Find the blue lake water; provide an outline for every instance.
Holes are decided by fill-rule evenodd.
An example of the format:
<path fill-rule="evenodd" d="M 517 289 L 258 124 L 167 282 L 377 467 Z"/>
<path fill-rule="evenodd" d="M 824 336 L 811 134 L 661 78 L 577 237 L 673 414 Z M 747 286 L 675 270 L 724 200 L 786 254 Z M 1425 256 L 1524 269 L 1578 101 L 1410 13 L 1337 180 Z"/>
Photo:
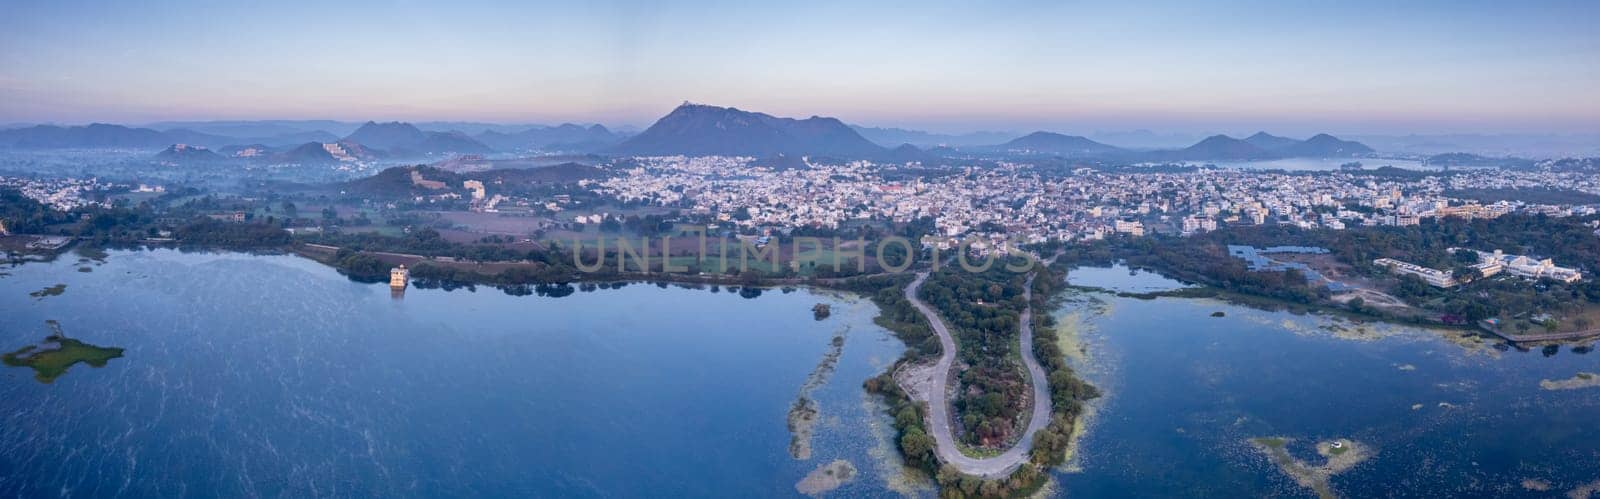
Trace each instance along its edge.
<path fill-rule="evenodd" d="M 1401 159 L 1345 158 L 1286 158 L 1284 159 L 1248 161 L 1213 161 L 1196 164 L 1212 164 L 1221 168 L 1298 171 L 1328 171 L 1340 169 L 1341 165 L 1352 162 L 1360 162 L 1364 169 L 1372 170 L 1386 166 L 1410 170 L 1442 170 L 1441 166 L 1424 165 L 1421 161 Z"/>
<path fill-rule="evenodd" d="M 1542 379 L 1569 379 L 1579 372 L 1600 372 L 1600 355 L 1575 353 L 1569 345 L 1548 356 L 1541 350 L 1519 351 L 1463 339 L 1466 346 L 1451 340 L 1455 333 L 1257 310 L 1210 300 L 1179 299 L 1137 300 L 1097 293 L 1072 296 L 1060 316 L 1079 321 L 1089 357 L 1077 363 L 1108 394 L 1097 406 L 1079 449 L 1074 472 L 1057 474 L 1061 489 L 1080 497 L 1253 497 L 1262 496 L 1315 497 L 1309 489 L 1298 486 L 1245 441 L 1257 437 L 1289 437 L 1291 454 L 1317 465 L 1312 442 L 1347 437 L 1375 450 L 1373 458 L 1330 480 L 1335 491 L 1347 497 L 1452 497 L 1557 496 L 1600 479 L 1600 388 L 1553 391 L 1540 389 Z"/>
<path fill-rule="evenodd" d="M 1230 254 L 1247 262 L 1251 270 L 1280 271 L 1292 269 L 1300 271 L 1311 283 L 1319 283 L 1335 292 L 1349 290 L 1350 286 L 1327 278 L 1304 263 L 1280 261 L 1266 256 L 1277 253 L 1320 254 L 1327 253 L 1326 248 L 1297 246 L 1277 246 L 1265 248 L 1258 248 L 1240 245 L 1227 245 Z"/>
<path fill-rule="evenodd" d="M 837 493 L 886 496 L 885 481 L 901 470 L 883 463 L 891 428 L 860 387 L 902 353 L 901 343 L 871 322 L 877 308 L 863 300 L 800 290 L 745 299 L 734 293 L 637 285 L 558 298 L 514 297 L 495 290 L 411 290 L 395 300 L 386 285 L 357 284 L 312 261 L 289 257 L 151 252 L 114 252 L 105 264 L 81 274 L 70 254 L 53 263 L 7 268 L 0 280 L 0 349 L 11 351 L 48 335 L 45 320 L 58 320 L 66 335 L 96 345 L 126 348 L 125 356 L 100 369 L 79 364 L 51 384 L 38 383 L 28 368 L 0 367 L 0 496 L 330 496 L 741 497 L 796 496 L 795 482 L 823 463 L 846 458 L 862 473 Z M 792 459 L 785 416 L 803 384 L 840 333 L 847 338 L 835 372 L 811 393 L 821 411 L 811 460 Z M 59 283 L 69 285 L 61 296 L 34 298 L 27 293 Z M 811 309 L 817 301 L 832 304 L 832 317 L 815 322 Z"/>
<path fill-rule="evenodd" d="M 1170 291 L 1189 286 L 1154 272 L 1132 269 L 1122 265 L 1110 267 L 1080 267 L 1071 270 L 1067 278 L 1068 283 L 1077 286 L 1093 287 L 1117 292 L 1142 293 Z"/>
<path fill-rule="evenodd" d="M 800 290 L 745 299 L 733 293 L 638 284 L 557 298 L 509 296 L 495 290 L 410 290 L 399 300 L 385 286 L 353 283 L 319 264 L 294 257 L 121 251 L 82 274 L 75 257 L 5 269 L 0 284 L 0 351 L 42 340 L 52 319 L 79 341 L 127 349 L 103 369 L 77 365 L 50 385 L 37 382 L 28 368 L 0 369 L 0 496 L 270 496 L 789 497 L 805 474 L 834 459 L 850 460 L 861 474 L 831 496 L 886 498 L 905 490 L 889 441 L 889 422 L 860 386 L 900 356 L 904 346 L 870 321 L 877 309 L 859 298 Z M 1549 356 L 1463 340 L 1433 331 L 1255 310 L 1204 299 L 1141 300 L 1074 292 L 1056 315 L 1077 325 L 1086 356 L 1072 360 L 1107 396 L 1097 402 L 1071 467 L 1054 473 L 1056 492 L 1079 497 L 1311 496 L 1244 442 L 1252 437 L 1289 436 L 1295 456 L 1311 459 L 1310 442 L 1347 437 L 1373 449 L 1373 458 L 1330 480 L 1344 496 L 1559 496 L 1600 477 L 1600 389 L 1542 391 L 1540 381 L 1600 371 L 1600 356 L 1562 347 Z M 821 410 L 810 460 L 790 457 L 786 413 L 837 334 L 847 338 L 836 371 L 810 393 Z M 1158 276 L 1117 268 L 1073 271 L 1073 281 L 1105 288 L 1150 289 L 1183 285 Z M 811 305 L 831 303 L 833 317 L 814 322 Z M 67 283 L 64 295 L 35 298 L 28 293 Z"/>

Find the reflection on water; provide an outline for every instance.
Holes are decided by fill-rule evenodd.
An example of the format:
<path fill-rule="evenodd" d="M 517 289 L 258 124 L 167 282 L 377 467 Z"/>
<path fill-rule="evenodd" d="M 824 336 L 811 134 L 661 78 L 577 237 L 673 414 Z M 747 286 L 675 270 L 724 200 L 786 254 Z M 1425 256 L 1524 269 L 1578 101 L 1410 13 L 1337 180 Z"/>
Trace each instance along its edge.
<path fill-rule="evenodd" d="M 882 496 L 898 469 L 884 465 L 888 418 L 864 398 L 862 381 L 881 372 L 901 354 L 904 346 L 871 321 L 877 309 L 864 300 L 802 290 L 764 293 L 759 297 L 639 284 L 560 297 L 510 296 L 495 289 L 411 289 L 394 301 L 387 283 L 356 284 L 311 261 L 293 257 L 118 251 L 93 273 L 79 273 L 71 262 L 23 265 L 0 281 L 0 346 L 38 342 L 37 325 L 51 318 L 84 343 L 125 347 L 128 355 L 97 369 L 76 368 L 48 385 L 36 382 L 28 369 L 0 369 L 0 496 L 266 496 L 761 497 L 797 495 L 795 484 L 822 464 L 847 460 L 857 472 L 835 492 L 847 496 Z M 785 414 L 803 385 L 817 412 L 809 461 L 791 458 Z M 818 362 L 838 350 L 829 379 L 806 385 Z M 32 299 L 27 293 L 60 282 L 73 291 L 47 300 Z M 811 311 L 817 302 L 830 305 L 831 317 L 818 322 Z"/>
<path fill-rule="evenodd" d="M 79 273 L 71 263 L 25 264 L 0 281 L 0 346 L 37 342 L 37 324 L 52 318 L 84 343 L 125 347 L 128 355 L 97 369 L 76 369 L 46 386 L 25 369 L 0 369 L 0 496 L 304 496 L 785 497 L 833 486 L 833 481 L 801 481 L 821 467 L 854 470 L 832 495 L 879 498 L 902 490 L 928 495 L 894 465 L 890 422 L 860 384 L 892 363 L 904 348 L 871 320 L 877 309 L 862 300 L 823 293 L 769 291 L 751 300 L 733 293 L 644 285 L 565 288 L 564 297 L 512 296 L 487 288 L 409 289 L 403 301 L 391 300 L 386 284 L 356 284 L 315 263 L 295 258 L 160 252 L 116 253 L 93 273 Z M 1570 346 L 1548 351 L 1496 350 L 1429 331 L 1246 308 L 1211 300 L 1118 298 L 1104 293 L 1079 293 L 1064 300 L 1062 339 L 1074 365 L 1104 392 L 1069 472 L 1058 472 L 1059 493 L 1081 497 L 1308 497 L 1325 483 L 1319 473 L 1309 489 L 1249 442 L 1260 437 L 1282 438 L 1285 453 L 1311 471 L 1325 463 L 1323 442 L 1358 442 L 1367 459 L 1327 476 L 1326 489 L 1348 496 L 1560 496 L 1600 479 L 1600 389 L 1579 373 L 1600 373 L 1600 357 Z M 1151 274 L 1115 268 L 1073 270 L 1073 283 L 1112 289 L 1157 290 L 1182 284 Z M 800 394 L 816 404 L 809 460 L 791 458 L 787 414 Z M 72 292 L 40 301 L 27 294 L 54 283 L 68 284 Z M 836 337 L 844 342 L 830 376 L 819 376 L 819 362 L 832 363 Z M 815 321 L 816 303 L 829 304 L 831 317 Z"/>
<path fill-rule="evenodd" d="M 1600 359 L 1569 346 L 1553 356 L 1514 350 L 1490 356 L 1459 346 L 1436 332 L 1396 326 L 1358 325 L 1335 319 L 1256 310 L 1211 300 L 1181 299 L 1136 300 L 1093 293 L 1110 306 L 1068 300 L 1068 307 L 1083 307 L 1079 332 L 1094 351 L 1094 361 L 1077 365 L 1108 394 L 1078 452 L 1078 472 L 1057 474 L 1064 490 L 1081 497 L 1268 496 L 1315 497 L 1314 492 L 1249 442 L 1261 436 L 1293 439 L 1285 449 L 1296 461 L 1323 463 L 1314 443 L 1348 439 L 1371 451 L 1368 459 L 1327 479 L 1327 487 L 1345 497 L 1406 496 L 1545 496 L 1577 489 L 1600 476 L 1600 420 L 1600 388 L 1553 391 L 1541 389 L 1541 380 L 1568 379 L 1580 372 L 1594 372 Z M 1523 487 L 1524 482 L 1548 484 L 1544 494 Z M 1351 328 L 1372 328 L 1376 334 L 1351 335 Z"/>
<path fill-rule="evenodd" d="M 1334 292 L 1338 292 L 1352 289 L 1349 285 L 1327 278 L 1304 263 L 1279 261 L 1266 256 L 1275 253 L 1322 254 L 1329 252 L 1325 248 L 1300 246 L 1276 246 L 1265 248 L 1258 248 L 1240 245 L 1227 245 L 1230 254 L 1247 262 L 1251 270 L 1262 271 L 1280 271 L 1293 269 L 1299 271 L 1311 282 L 1315 283 L 1319 282 Z"/>
<path fill-rule="evenodd" d="M 1168 291 L 1185 288 L 1189 286 L 1154 272 L 1132 269 L 1120 264 L 1109 267 L 1078 267 L 1069 271 L 1067 281 L 1071 285 L 1103 289 L 1117 292 L 1142 293 Z"/>

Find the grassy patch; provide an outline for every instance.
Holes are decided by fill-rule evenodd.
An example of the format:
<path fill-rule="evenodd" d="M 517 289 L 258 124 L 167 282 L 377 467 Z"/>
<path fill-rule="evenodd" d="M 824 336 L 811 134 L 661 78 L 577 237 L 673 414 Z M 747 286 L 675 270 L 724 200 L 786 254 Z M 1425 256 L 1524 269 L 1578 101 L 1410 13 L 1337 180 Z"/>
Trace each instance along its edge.
<path fill-rule="evenodd" d="M 1276 449 L 1279 448 L 1283 448 L 1287 443 L 1286 439 L 1279 437 L 1262 437 L 1251 439 L 1252 442 L 1272 448 Z"/>
<path fill-rule="evenodd" d="M 39 298 L 54 296 L 58 296 L 64 293 L 67 284 L 56 284 L 56 285 L 44 288 L 38 291 L 28 293 L 30 297 Z"/>
<path fill-rule="evenodd" d="M 35 372 L 35 379 L 43 383 L 50 383 L 67 372 L 70 367 L 78 363 L 85 363 L 93 367 L 103 367 L 112 359 L 122 357 L 124 349 L 120 348 L 95 346 L 73 339 L 53 335 L 47 338 L 47 343 L 55 343 L 56 347 L 40 350 L 38 346 L 30 345 L 13 352 L 0 356 L 0 362 L 7 366 L 32 368 Z"/>

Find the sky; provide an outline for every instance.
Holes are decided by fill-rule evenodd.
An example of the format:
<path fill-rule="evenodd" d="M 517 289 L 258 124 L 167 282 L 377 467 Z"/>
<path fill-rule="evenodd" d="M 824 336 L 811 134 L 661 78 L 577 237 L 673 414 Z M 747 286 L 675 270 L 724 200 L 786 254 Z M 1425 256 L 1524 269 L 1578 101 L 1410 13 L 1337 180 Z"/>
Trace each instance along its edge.
<path fill-rule="evenodd" d="M 903 2 L 633 2 L 342 1 L 296 2 L 0 0 L 0 123 L 64 123 L 245 119 L 464 120 L 506 123 L 574 122 L 645 126 L 683 101 L 738 107 L 783 116 L 834 116 L 851 123 L 949 132 L 1042 129 L 1076 133 L 1139 129 L 1173 132 L 1269 130 L 1280 133 L 1600 132 L 1600 2 L 1311 2 L 1075 2 Z"/>

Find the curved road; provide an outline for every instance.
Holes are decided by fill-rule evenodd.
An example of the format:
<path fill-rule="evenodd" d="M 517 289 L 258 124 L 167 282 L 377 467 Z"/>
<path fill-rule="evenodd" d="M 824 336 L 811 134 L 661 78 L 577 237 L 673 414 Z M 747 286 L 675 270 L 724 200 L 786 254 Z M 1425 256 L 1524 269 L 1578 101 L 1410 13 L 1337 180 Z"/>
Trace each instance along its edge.
<path fill-rule="evenodd" d="M 1020 319 L 1020 344 L 1022 357 L 1031 378 L 1034 402 L 1031 417 L 1026 429 L 1014 446 L 1000 455 L 986 458 L 973 458 L 960 452 L 950 424 L 950 407 L 947 383 L 955 358 L 956 348 L 953 338 L 939 314 L 917 297 L 917 292 L 929 274 L 923 271 L 906 288 L 906 297 L 928 321 L 940 338 L 941 354 L 936 364 L 933 385 L 928 391 L 930 433 L 936 441 L 936 452 L 940 460 L 953 466 L 962 473 L 987 478 L 998 478 L 1009 474 L 1028 459 L 1033 437 L 1050 423 L 1051 403 L 1046 374 L 1038 363 L 1032 348 L 1033 338 L 1031 326 L 1031 286 L 1035 274 L 1029 274 L 1025 287 L 1025 298 L 1029 304 Z"/>

